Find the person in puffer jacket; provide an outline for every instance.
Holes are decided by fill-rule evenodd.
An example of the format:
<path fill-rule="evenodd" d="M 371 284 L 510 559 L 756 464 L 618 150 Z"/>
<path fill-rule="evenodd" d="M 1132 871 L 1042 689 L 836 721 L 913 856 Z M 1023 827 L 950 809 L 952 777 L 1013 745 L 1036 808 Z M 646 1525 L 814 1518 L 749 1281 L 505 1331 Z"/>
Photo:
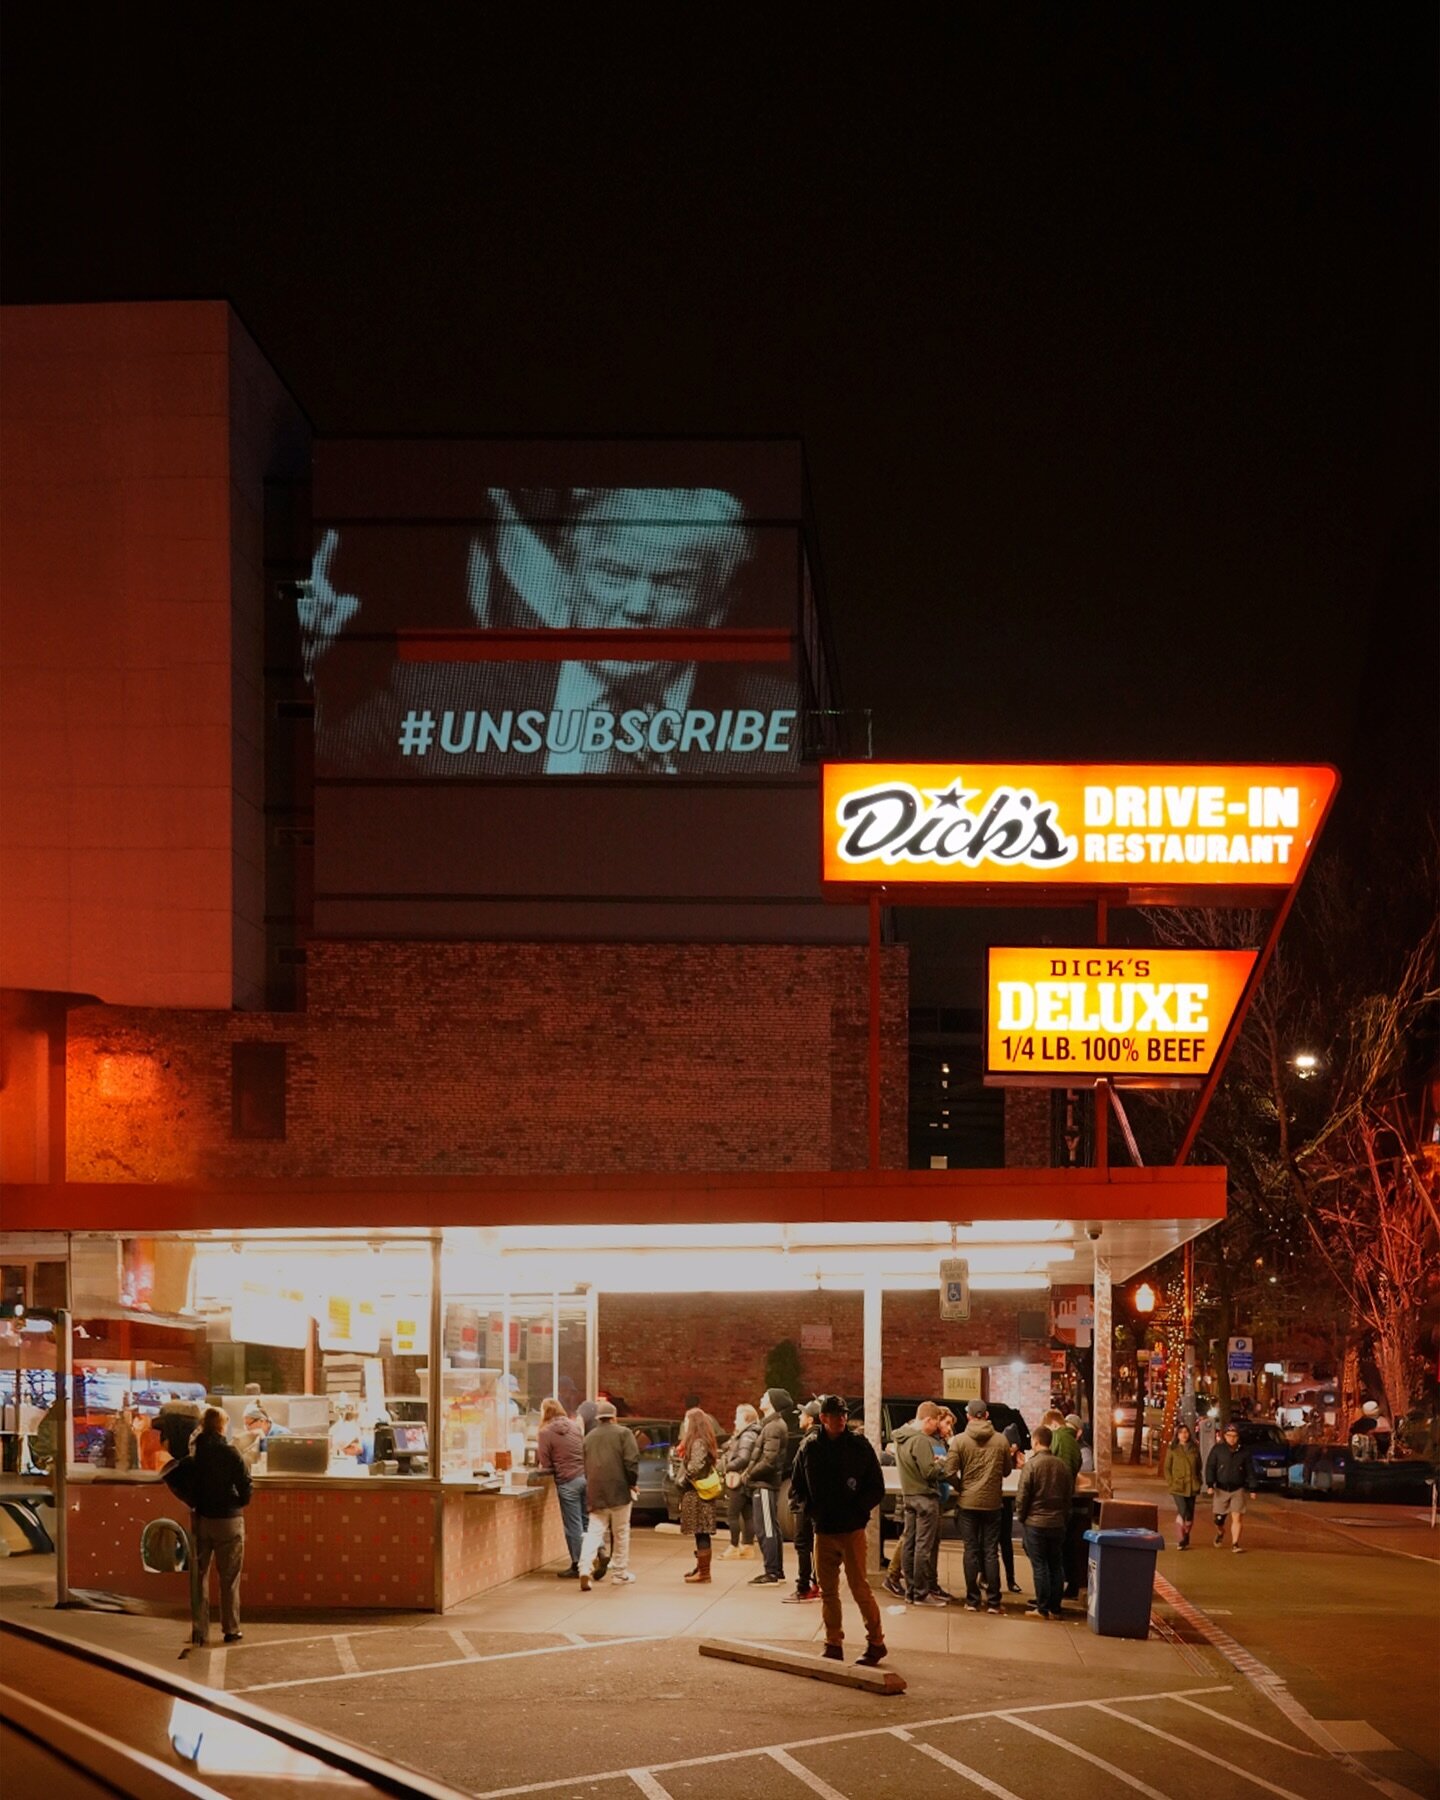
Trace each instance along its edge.
<path fill-rule="evenodd" d="M 760 1402 L 761 1425 L 742 1480 L 753 1494 L 754 1527 L 764 1562 L 762 1573 L 752 1579 L 751 1585 L 771 1585 L 784 1582 L 783 1545 L 778 1516 L 778 1492 L 787 1472 L 791 1433 L 789 1417 L 794 1411 L 794 1400 L 786 1389 L 775 1387 L 767 1389 Z"/>
<path fill-rule="evenodd" d="M 973 1400 L 967 1404 L 967 1428 L 953 1439 L 943 1473 L 958 1491 L 959 1519 L 964 1546 L 965 1606 L 976 1612 L 982 1607 L 981 1586 L 983 1580 L 985 1609 L 993 1613 L 1000 1613 L 999 1536 L 1002 1511 L 1002 1486 L 1015 1458 L 1011 1444 L 992 1426 L 985 1401 Z"/>
<path fill-rule="evenodd" d="M 736 1409 L 732 1434 L 723 1453 L 723 1467 L 726 1484 L 726 1515 L 731 1537 L 731 1544 L 721 1555 L 722 1560 L 755 1558 L 756 1554 L 752 1514 L 752 1497 L 743 1484 L 743 1472 L 747 1466 L 759 1432 L 759 1414 L 755 1407 L 743 1402 Z"/>

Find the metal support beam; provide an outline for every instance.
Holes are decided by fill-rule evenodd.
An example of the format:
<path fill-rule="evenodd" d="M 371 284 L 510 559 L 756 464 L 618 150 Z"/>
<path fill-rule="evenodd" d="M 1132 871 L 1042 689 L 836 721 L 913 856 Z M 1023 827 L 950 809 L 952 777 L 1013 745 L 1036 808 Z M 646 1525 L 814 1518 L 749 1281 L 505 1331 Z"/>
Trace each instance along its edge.
<path fill-rule="evenodd" d="M 430 1243 L 430 1283 L 427 1406 L 430 1477 L 438 1482 L 443 1468 L 442 1362 L 444 1330 L 443 1292 L 443 1233 L 437 1230 Z M 435 1492 L 433 1555 L 434 1570 L 433 1611 L 444 1611 L 444 1528 L 443 1511 L 445 1500 L 443 1489 Z"/>
<path fill-rule="evenodd" d="M 863 1398 L 865 1414 L 865 1434 L 878 1455 L 883 1451 L 882 1417 L 883 1295 L 878 1275 L 867 1275 L 863 1291 Z M 871 1516 L 867 1529 L 867 1555 L 873 1566 L 879 1566 L 881 1549 L 880 1512 L 878 1508 Z"/>
<path fill-rule="evenodd" d="M 881 1151 L 881 909 L 879 891 L 872 891 L 869 896 L 868 985 L 868 1166 L 871 1171 L 879 1171 Z"/>
<path fill-rule="evenodd" d="M 1113 1331 L 1111 1275 L 1108 1257 L 1097 1248 L 1094 1254 L 1094 1316 L 1093 1339 L 1094 1361 L 1092 1429 L 1096 1488 L 1103 1499 L 1113 1495 L 1112 1460 L 1114 1434 L 1113 1407 Z"/>
<path fill-rule="evenodd" d="M 56 1449 L 51 1471 L 55 1502 L 56 1608 L 71 1605 L 68 1553 L 68 1469 L 74 1453 L 73 1433 L 74 1427 L 73 1329 L 71 1312 L 66 1308 L 57 1312 L 54 1323 L 57 1399 L 61 1405 L 56 1434 Z M 17 1379 L 17 1426 L 19 1420 Z"/>

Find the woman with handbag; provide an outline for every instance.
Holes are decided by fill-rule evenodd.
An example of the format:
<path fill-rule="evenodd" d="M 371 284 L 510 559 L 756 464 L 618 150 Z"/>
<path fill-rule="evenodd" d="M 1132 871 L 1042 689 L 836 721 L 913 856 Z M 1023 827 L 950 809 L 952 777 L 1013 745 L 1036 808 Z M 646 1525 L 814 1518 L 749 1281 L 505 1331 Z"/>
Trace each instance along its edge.
<path fill-rule="evenodd" d="M 695 1567 L 683 1578 L 688 1583 L 711 1583 L 712 1535 L 715 1528 L 716 1503 L 722 1490 L 716 1435 L 708 1415 L 700 1407 L 693 1407 L 685 1414 L 678 1452 L 679 1478 L 682 1490 L 680 1505 L 680 1530 L 695 1540 Z"/>

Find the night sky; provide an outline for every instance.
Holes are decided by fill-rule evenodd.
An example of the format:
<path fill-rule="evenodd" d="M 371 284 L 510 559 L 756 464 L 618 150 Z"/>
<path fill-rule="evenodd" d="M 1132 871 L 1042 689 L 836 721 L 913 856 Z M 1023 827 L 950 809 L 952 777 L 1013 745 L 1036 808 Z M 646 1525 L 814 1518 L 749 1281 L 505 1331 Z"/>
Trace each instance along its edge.
<path fill-rule="evenodd" d="M 534 9 L 517 28 L 495 10 L 410 12 L 336 7 L 151 8 L 7 11 L 4 296 L 9 301 L 228 295 L 323 432 L 803 433 L 845 701 L 873 709 L 878 752 L 971 756 L 1335 759 L 1364 792 L 1386 782 L 1417 800 L 1436 783 L 1436 12 L 1427 6 L 941 9 Z"/>

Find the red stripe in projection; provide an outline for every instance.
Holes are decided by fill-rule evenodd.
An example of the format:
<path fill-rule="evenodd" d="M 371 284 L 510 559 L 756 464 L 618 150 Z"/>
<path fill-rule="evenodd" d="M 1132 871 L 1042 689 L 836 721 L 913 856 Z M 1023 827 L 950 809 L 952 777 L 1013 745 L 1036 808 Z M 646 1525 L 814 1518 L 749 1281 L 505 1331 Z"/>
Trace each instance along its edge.
<path fill-rule="evenodd" d="M 448 630 L 416 628 L 397 632 L 399 659 L 403 662 L 559 662 L 563 661 L 789 663 L 794 638 L 788 630 L 772 628 L 728 629 L 484 629 Z"/>

